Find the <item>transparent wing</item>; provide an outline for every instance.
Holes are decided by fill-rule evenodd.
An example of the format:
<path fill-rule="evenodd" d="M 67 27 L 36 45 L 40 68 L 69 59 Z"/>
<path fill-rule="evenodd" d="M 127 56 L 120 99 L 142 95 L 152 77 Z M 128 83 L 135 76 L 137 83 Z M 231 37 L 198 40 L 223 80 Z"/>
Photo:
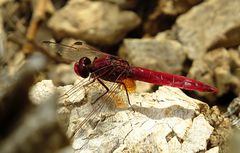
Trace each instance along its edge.
<path fill-rule="evenodd" d="M 110 66 L 111 67 L 107 66 L 102 69 L 95 71 L 97 75 L 97 71 L 102 72 L 97 76 L 93 75 L 92 78 L 85 79 L 76 84 L 70 89 L 62 96 L 63 101 L 72 101 L 72 104 L 76 104 L 75 101 L 82 101 L 77 105 L 72 105 L 71 115 L 68 128 L 69 130 L 67 135 L 71 138 L 78 138 L 82 145 L 83 144 L 87 143 L 91 136 L 97 134 L 98 129 L 97 125 L 102 119 L 102 115 L 107 116 L 111 115 L 117 110 L 113 108 L 120 108 L 124 109 L 128 108 L 128 102 L 129 100 L 125 89 L 130 90 L 134 83 L 130 80 L 126 80 L 123 82 L 120 82 L 119 78 L 126 73 L 122 72 L 118 77 L 115 82 L 110 82 L 101 80 L 101 76 L 105 74 L 110 75 L 114 72 L 114 68 Z M 125 87 L 122 87 L 124 82 Z"/>
<path fill-rule="evenodd" d="M 64 59 L 73 61 L 77 61 L 81 58 L 83 57 L 87 57 L 91 59 L 92 60 L 96 57 L 109 56 L 109 54 L 102 52 L 91 46 L 82 41 L 75 42 L 73 45 L 67 45 L 53 42 L 49 41 L 44 41 L 43 43 L 46 48 L 55 52 L 56 52 L 64 58 Z"/>
<path fill-rule="evenodd" d="M 73 138 L 74 137 L 81 137 L 84 144 L 89 138 L 89 131 L 93 130 L 101 119 L 101 115 L 109 115 L 116 112 L 115 108 L 119 108 L 124 109 L 128 108 L 127 99 L 125 92 L 119 83 L 113 83 L 104 81 L 104 83 L 109 89 L 109 93 L 108 91 L 105 95 L 106 89 L 96 80 L 89 79 L 85 79 L 76 84 L 61 96 L 61 101 L 68 101 L 67 103 L 72 104 L 71 107 L 73 107 L 71 114 L 75 114 L 70 117 L 70 129 L 74 129 L 69 132 L 69 137 Z M 80 108 L 78 103 L 78 105 L 74 105 L 81 97 Z"/>
<path fill-rule="evenodd" d="M 80 107 L 72 105 L 74 107 L 72 110 L 71 114 L 72 114 L 69 122 L 70 124 L 68 129 L 72 130 L 68 131 L 68 135 L 71 139 L 75 139 L 76 138 L 80 140 L 78 141 L 82 141 L 81 144 L 88 143 L 86 142 L 92 138 L 90 137 L 96 135 L 94 134 L 99 134 L 98 131 L 99 127 L 97 127 L 97 124 L 106 116 L 111 116 L 111 115 L 116 113 L 116 108 L 121 109 L 128 109 L 127 97 L 125 92 L 119 83 L 104 82 L 107 87 L 108 85 L 109 91 L 107 94 L 103 94 L 107 91 L 106 90 L 101 84 L 96 81 L 95 82 L 88 86 L 84 88 L 86 95 L 85 99 L 81 102 L 83 102 Z M 78 88 L 80 87 L 78 84 L 74 86 Z M 79 97 L 79 95 L 75 95 L 72 97 Z M 77 90 L 75 91 L 79 91 L 81 90 Z M 67 98 L 71 98 L 71 96 Z M 99 99 L 97 98 L 102 97 Z M 104 131 L 101 132 L 104 133 Z"/>

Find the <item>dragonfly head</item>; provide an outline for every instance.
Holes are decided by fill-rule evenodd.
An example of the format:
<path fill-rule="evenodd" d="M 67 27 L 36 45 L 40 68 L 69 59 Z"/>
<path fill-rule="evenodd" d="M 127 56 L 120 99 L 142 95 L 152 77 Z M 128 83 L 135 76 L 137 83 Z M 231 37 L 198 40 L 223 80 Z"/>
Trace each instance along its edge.
<path fill-rule="evenodd" d="M 78 63 L 77 61 L 74 65 L 74 69 L 75 73 L 83 78 L 87 78 L 88 77 L 90 72 L 89 67 L 91 63 L 91 60 L 89 59 L 90 58 L 84 57 L 80 59 Z"/>

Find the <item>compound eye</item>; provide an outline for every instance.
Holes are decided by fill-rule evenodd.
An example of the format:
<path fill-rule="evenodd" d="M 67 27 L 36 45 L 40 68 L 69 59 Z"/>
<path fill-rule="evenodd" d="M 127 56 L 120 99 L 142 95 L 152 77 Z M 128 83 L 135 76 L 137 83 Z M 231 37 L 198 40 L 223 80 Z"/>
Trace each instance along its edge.
<path fill-rule="evenodd" d="M 75 63 L 74 68 L 75 73 L 76 73 L 83 78 L 87 78 L 88 77 L 90 72 L 88 67 L 91 63 L 90 59 L 86 57 L 84 57 L 80 59 L 78 63 Z"/>
<path fill-rule="evenodd" d="M 79 64 L 81 64 L 85 66 L 89 65 L 90 63 L 91 65 L 91 61 L 88 57 L 84 57 L 79 60 Z"/>

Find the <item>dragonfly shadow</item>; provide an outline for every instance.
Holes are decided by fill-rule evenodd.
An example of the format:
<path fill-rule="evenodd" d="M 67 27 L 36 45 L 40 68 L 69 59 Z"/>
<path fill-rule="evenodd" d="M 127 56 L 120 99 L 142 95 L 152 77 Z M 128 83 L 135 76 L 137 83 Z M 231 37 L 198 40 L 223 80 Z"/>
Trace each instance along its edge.
<path fill-rule="evenodd" d="M 135 111 L 140 113 L 154 120 L 160 120 L 165 118 L 169 118 L 176 117 L 181 118 L 185 120 L 185 119 L 194 118 L 192 117 L 196 115 L 194 109 L 188 109 L 178 105 L 172 105 L 168 107 L 160 108 L 148 107 L 144 107 L 133 105 Z"/>

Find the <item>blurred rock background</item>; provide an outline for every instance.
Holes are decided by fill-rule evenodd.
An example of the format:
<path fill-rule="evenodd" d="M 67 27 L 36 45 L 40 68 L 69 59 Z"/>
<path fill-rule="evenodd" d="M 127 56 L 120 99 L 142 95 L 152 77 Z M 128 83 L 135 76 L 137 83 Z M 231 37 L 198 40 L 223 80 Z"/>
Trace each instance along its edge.
<path fill-rule="evenodd" d="M 77 40 L 83 40 L 101 50 L 114 55 L 118 55 L 127 60 L 133 65 L 185 76 L 207 83 L 220 89 L 217 94 L 188 91 L 184 91 L 188 96 L 204 101 L 211 106 L 217 106 L 220 110 L 214 114 L 222 114 L 231 121 L 231 126 L 239 130 L 240 124 L 239 120 L 240 114 L 239 94 L 240 88 L 240 0 L 151 0 L 147 1 L 137 0 L 31 0 L 0 0 L 0 76 L 0 152 L 70 152 L 69 141 L 58 123 L 56 112 L 57 93 L 46 97 L 47 103 L 35 104 L 28 98 L 29 89 L 37 82 L 46 79 L 52 80 L 55 86 L 73 84 L 77 78 L 70 63 L 59 57 L 54 50 L 48 50 L 42 45 L 42 41 L 49 40 L 70 45 Z M 154 85 L 137 82 L 137 92 L 151 92 L 157 90 Z M 234 138 L 233 149 L 239 146 L 235 144 L 240 139 Z M 212 141 L 216 142 L 217 138 L 213 136 Z"/>

